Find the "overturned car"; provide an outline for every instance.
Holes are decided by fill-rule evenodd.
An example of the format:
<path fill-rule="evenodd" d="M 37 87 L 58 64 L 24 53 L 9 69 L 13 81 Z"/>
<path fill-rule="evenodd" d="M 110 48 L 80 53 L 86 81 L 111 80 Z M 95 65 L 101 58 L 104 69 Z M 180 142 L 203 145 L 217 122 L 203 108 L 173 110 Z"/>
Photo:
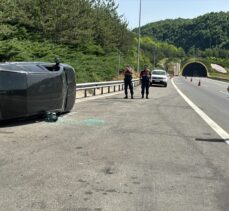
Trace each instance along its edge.
<path fill-rule="evenodd" d="M 5 120 L 43 114 L 47 112 L 54 112 L 58 113 L 69 112 L 73 108 L 75 101 L 76 90 L 75 73 L 74 69 L 70 66 L 66 64 L 35 62 L 7 62 L 5 63 L 0 63 L 0 121 Z"/>

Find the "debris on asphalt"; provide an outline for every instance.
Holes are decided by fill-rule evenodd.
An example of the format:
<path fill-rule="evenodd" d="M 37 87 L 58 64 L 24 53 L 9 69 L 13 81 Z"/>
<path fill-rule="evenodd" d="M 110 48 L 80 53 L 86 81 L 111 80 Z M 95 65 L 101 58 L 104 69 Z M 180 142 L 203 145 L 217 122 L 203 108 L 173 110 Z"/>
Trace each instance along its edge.
<path fill-rule="evenodd" d="M 58 117 L 56 113 L 54 112 L 48 112 L 47 111 L 45 120 L 48 122 L 56 122 L 58 119 Z"/>

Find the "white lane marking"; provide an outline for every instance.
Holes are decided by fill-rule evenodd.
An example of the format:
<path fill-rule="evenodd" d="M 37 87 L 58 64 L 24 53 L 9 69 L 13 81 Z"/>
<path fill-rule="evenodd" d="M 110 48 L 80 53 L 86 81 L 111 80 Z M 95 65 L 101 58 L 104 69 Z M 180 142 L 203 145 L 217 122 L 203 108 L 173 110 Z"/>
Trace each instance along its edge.
<path fill-rule="evenodd" d="M 229 95 L 229 93 L 227 93 L 223 91 L 219 91 L 219 92 L 224 94 Z"/>
<path fill-rule="evenodd" d="M 177 91 L 184 99 L 197 113 L 219 136 L 225 141 L 225 143 L 229 144 L 229 134 L 223 129 L 215 122 L 206 114 L 197 106 L 185 95 L 181 92 L 179 88 L 175 85 L 174 81 L 172 79 L 172 83 L 175 88 Z"/>

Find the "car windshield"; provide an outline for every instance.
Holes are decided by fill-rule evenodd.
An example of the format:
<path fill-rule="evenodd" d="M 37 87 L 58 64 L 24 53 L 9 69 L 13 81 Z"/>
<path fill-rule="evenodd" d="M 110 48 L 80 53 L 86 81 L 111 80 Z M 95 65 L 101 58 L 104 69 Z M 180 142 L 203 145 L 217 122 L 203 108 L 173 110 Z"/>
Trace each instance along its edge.
<path fill-rule="evenodd" d="M 164 71 L 153 71 L 152 74 L 157 75 L 166 75 L 166 72 Z"/>

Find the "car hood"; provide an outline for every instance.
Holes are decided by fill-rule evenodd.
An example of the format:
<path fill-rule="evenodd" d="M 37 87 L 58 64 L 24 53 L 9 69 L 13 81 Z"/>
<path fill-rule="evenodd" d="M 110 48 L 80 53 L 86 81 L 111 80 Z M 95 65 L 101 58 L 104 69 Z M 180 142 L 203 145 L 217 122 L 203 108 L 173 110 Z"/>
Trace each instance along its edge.
<path fill-rule="evenodd" d="M 151 77 L 160 78 L 167 78 L 167 76 L 165 75 L 160 75 L 152 74 Z"/>

